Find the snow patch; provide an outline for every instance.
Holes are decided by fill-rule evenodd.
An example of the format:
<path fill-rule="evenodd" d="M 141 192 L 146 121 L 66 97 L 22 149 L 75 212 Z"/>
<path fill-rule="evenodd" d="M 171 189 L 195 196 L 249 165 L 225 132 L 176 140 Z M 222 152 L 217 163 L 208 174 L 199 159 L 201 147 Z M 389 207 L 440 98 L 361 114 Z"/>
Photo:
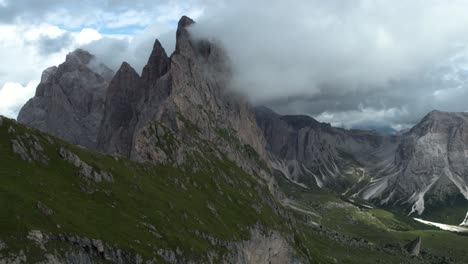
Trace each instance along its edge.
<path fill-rule="evenodd" d="M 416 201 L 413 205 L 411 212 L 408 215 L 408 216 L 416 212 L 420 215 L 422 214 L 425 208 L 424 196 L 437 181 L 441 177 L 434 177 L 432 181 L 422 192 L 418 193 L 414 193 L 410 199 L 409 202 L 416 200 Z"/>
<path fill-rule="evenodd" d="M 417 218 L 412 218 L 415 220 L 421 223 L 428 225 L 437 227 L 443 230 L 454 232 L 464 233 L 468 233 L 468 228 L 464 227 L 457 226 L 444 224 L 440 223 L 433 222 Z"/>
<path fill-rule="evenodd" d="M 467 213 L 464 220 L 460 225 L 461 226 L 467 226 L 468 228 L 468 211 Z"/>

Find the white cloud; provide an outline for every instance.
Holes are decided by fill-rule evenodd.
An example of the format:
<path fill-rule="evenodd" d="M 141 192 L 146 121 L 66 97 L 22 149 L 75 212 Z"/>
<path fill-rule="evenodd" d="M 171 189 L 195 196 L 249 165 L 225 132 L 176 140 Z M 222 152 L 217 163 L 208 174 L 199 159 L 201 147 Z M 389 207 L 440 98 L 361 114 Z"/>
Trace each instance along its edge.
<path fill-rule="evenodd" d="M 451 111 L 465 111 L 468 92 L 468 56 L 459 54 L 468 44 L 468 2 L 460 0 L 448 1 L 429 0 L 425 1 L 384 0 L 380 1 L 302 0 L 284 1 L 172 0 L 142 1 L 112 0 L 78 2 L 54 0 L 42 1 L 22 0 L 8 1 L 0 0 L 7 8 L 0 8 L 0 47 L 0 88 L 7 82 L 26 85 L 31 80 L 38 80 L 43 69 L 61 63 L 68 52 L 79 46 L 85 46 L 115 69 L 124 59 L 140 71 L 148 57 L 155 38 L 159 37 L 169 54 L 173 49 L 175 24 L 181 15 L 189 15 L 199 23 L 192 29 L 196 35 L 217 37 L 224 44 L 233 62 L 235 73 L 232 86 L 247 94 L 254 102 L 267 103 L 287 113 L 307 113 L 333 123 L 355 124 L 376 121 L 402 127 L 415 122 L 432 108 Z"/>
<path fill-rule="evenodd" d="M 0 0 L 0 57 L 3 61 L 0 65 L 0 87 L 2 87 L 0 113 L 15 118 L 19 105 L 25 103 L 33 93 L 31 88 L 36 82 L 30 80 L 39 80 L 43 70 L 49 67 L 63 62 L 67 53 L 79 47 L 85 47 L 89 48 L 115 69 L 125 60 L 141 70 L 149 55 L 155 38 L 160 37 L 162 42 L 171 52 L 174 44 L 176 22 L 183 15 L 190 15 L 197 19 L 203 12 L 203 7 L 199 5 L 202 0 L 179 1 L 175 0 L 145 0 L 136 2 L 123 0 L 86 1 L 82 2 L 53 0 L 43 1 L 21 0 L 10 1 Z"/>
<path fill-rule="evenodd" d="M 0 87 L 0 114 L 10 118 L 16 118 L 20 109 L 27 100 L 33 96 L 36 88 L 39 82 L 37 81 L 31 81 L 24 86 L 19 83 L 15 83 L 9 82 L 5 83 L 1 89 Z"/>
<path fill-rule="evenodd" d="M 45 24 L 39 25 L 0 25 L 0 56 L 2 59 L 0 66 L 0 86 L 2 89 L 0 92 L 0 114 L 10 117 L 15 118 L 21 106 L 30 98 L 34 95 L 35 88 L 43 70 L 51 66 L 57 65 L 63 62 L 67 53 L 80 46 L 102 38 L 98 32 L 92 29 L 84 29 L 77 33 L 70 33 L 56 26 Z M 59 39 L 64 36 L 68 37 L 61 47 L 61 43 L 53 43 L 54 39 L 60 41 Z M 55 49 L 48 53 L 44 53 L 42 45 Z M 43 39 L 46 39 L 45 43 L 41 44 Z"/>
<path fill-rule="evenodd" d="M 75 36 L 76 44 L 82 46 L 80 45 L 85 45 L 90 43 L 94 41 L 102 39 L 103 37 L 97 30 L 89 28 L 85 28 L 80 31 L 80 32 L 75 34 Z"/>

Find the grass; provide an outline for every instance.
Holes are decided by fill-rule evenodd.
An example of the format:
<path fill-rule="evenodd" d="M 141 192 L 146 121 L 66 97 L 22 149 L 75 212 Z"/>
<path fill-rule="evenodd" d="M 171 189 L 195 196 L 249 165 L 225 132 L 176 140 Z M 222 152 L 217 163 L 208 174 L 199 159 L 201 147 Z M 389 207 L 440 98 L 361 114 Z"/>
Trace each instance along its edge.
<path fill-rule="evenodd" d="M 179 169 L 170 165 L 139 163 L 98 153 L 74 146 L 40 132 L 29 129 L 10 120 L 4 119 L 0 132 L 0 237 L 9 247 L 0 252 L 4 255 L 24 250 L 30 263 L 42 259 L 44 252 L 36 245 L 26 238 L 29 231 L 38 229 L 48 234 L 66 234 L 102 240 L 108 244 L 132 253 L 142 255 L 146 259 L 155 258 L 159 263 L 164 261 L 154 251 L 164 249 L 179 253 L 179 258 L 207 262 L 209 252 L 216 254 L 215 262 L 219 262 L 228 249 L 221 244 L 211 244 L 207 237 L 223 242 L 247 240 L 250 236 L 250 228 L 257 226 L 282 232 L 292 243 L 304 262 L 317 263 L 425 263 L 435 255 L 437 262 L 445 257 L 456 263 L 468 263 L 468 253 L 466 249 L 468 237 L 454 234 L 423 225 L 411 219 L 382 209 L 365 209 L 352 205 L 330 190 L 316 188 L 304 189 L 277 175 L 276 179 L 279 187 L 298 209 L 311 212 L 307 214 L 292 208 L 285 210 L 275 202 L 261 179 L 248 174 L 217 151 L 215 146 L 197 136 L 198 128 L 185 120 L 193 138 L 193 144 L 199 144 Z M 58 156 L 61 146 L 74 153 L 97 171 L 103 170 L 112 174 L 115 182 L 93 182 L 81 176 L 78 169 Z M 30 151 L 35 139 L 44 149 L 44 153 L 49 159 L 47 164 L 23 161 L 20 156 L 12 152 L 11 140 L 20 139 Z M 401 252 L 396 254 L 382 249 L 389 246 L 399 247 L 418 237 L 422 237 L 423 257 L 411 258 Z M 159 127 L 164 130 L 157 145 L 169 154 L 182 143 L 165 127 Z M 52 240 L 46 245 L 49 250 L 67 251 L 73 246 Z M 53 210 L 53 215 L 45 215 L 37 206 L 40 202 Z M 258 157 L 253 149 L 239 145 L 253 160 Z M 220 130 L 218 135 L 235 144 L 228 131 Z M 365 244 L 349 244 L 354 240 L 366 240 Z M 344 242 L 336 238 L 333 232 L 349 242 Z M 16 132 L 7 132 L 11 126 Z M 159 128 L 154 124 L 153 133 Z"/>
<path fill-rule="evenodd" d="M 377 248 L 384 248 L 390 246 L 401 247 L 419 236 L 422 238 L 422 251 L 423 257 L 412 259 L 402 253 L 400 255 L 359 247 L 355 247 L 334 241 L 332 237 L 323 235 L 323 232 L 314 230 L 307 221 L 298 221 L 299 237 L 303 244 L 303 250 L 308 250 L 311 256 L 314 256 L 317 263 L 430 263 L 436 261 L 435 263 L 468 263 L 468 252 L 466 248 L 468 241 L 468 236 L 460 235 L 421 224 L 410 217 L 399 215 L 379 208 L 371 209 L 360 208 L 345 202 L 336 194 L 328 190 L 306 189 L 299 187 L 289 182 L 282 177 L 276 177 L 279 185 L 289 198 L 297 202 L 301 209 L 315 213 L 317 217 L 309 215 L 307 219 L 314 221 L 324 228 L 349 238 L 364 239 Z M 297 219 L 304 219 L 305 215 L 295 211 Z"/>
<path fill-rule="evenodd" d="M 208 251 L 216 252 L 221 256 L 227 250 L 223 246 L 210 244 L 201 233 L 221 241 L 236 241 L 248 239 L 250 235 L 249 229 L 255 225 L 260 225 L 270 229 L 281 229 L 282 223 L 271 207 L 261 202 L 269 197 L 268 190 L 230 161 L 213 157 L 205 170 L 190 171 L 178 169 L 170 166 L 138 163 L 94 152 L 70 145 L 55 138 L 50 144 L 45 134 L 27 128 L 6 119 L 0 128 L 0 207 L 0 239 L 6 242 L 11 251 L 27 248 L 33 250 L 34 246 L 28 244 L 26 237 L 29 230 L 38 229 L 51 234 L 72 234 L 95 239 L 100 239 L 117 247 L 150 258 L 154 257 L 154 249 L 182 250 L 184 258 L 201 260 L 206 258 Z M 36 162 L 26 162 L 12 152 L 11 140 L 25 134 L 36 135 L 49 160 L 47 166 Z M 62 146 L 76 154 L 85 162 L 97 170 L 103 170 L 111 173 L 115 179 L 113 183 L 97 183 L 86 180 L 80 176 L 77 168 L 61 159 L 58 153 Z M 39 201 L 52 209 L 54 213 L 50 216 L 43 215 L 37 207 Z M 165 141 L 176 142 L 167 132 Z M 7 133 L 10 126 L 15 128 L 16 133 Z"/>

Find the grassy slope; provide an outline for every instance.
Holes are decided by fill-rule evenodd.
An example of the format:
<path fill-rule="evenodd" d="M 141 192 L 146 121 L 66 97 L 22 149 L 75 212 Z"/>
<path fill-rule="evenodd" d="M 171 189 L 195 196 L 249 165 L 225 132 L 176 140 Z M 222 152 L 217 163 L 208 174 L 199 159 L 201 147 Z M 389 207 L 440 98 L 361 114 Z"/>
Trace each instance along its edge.
<path fill-rule="evenodd" d="M 310 218 L 327 229 L 333 230 L 352 238 L 362 238 L 379 247 L 384 247 L 390 245 L 404 245 L 421 235 L 422 241 L 422 250 L 426 253 L 439 257 L 439 261 L 445 257 L 451 258 L 456 263 L 468 263 L 468 252 L 466 248 L 468 241 L 468 236 L 459 235 L 427 226 L 413 220 L 409 217 L 402 216 L 380 209 L 362 209 L 344 202 L 333 193 L 325 190 L 306 190 L 283 180 L 277 179 L 287 195 L 295 200 L 302 209 L 317 213 L 317 217 Z M 312 235 L 302 237 L 309 242 L 309 249 L 318 245 L 322 247 L 316 254 L 333 256 L 340 263 L 416 263 L 420 262 L 428 263 L 428 257 L 416 259 L 400 256 L 345 246 L 325 238 L 318 240 Z"/>
<path fill-rule="evenodd" d="M 249 228 L 257 224 L 271 228 L 281 229 L 283 225 L 269 206 L 261 202 L 270 194 L 254 178 L 244 172 L 227 160 L 214 159 L 205 171 L 194 172 L 161 165 L 141 164 L 93 152 L 70 145 L 55 138 L 50 144 L 46 135 L 4 119 L 3 124 L 0 128 L 0 226 L 0 238 L 9 246 L 8 250 L 15 251 L 27 247 L 30 251 L 29 255 L 35 255 L 38 251 L 26 238 L 28 230 L 38 229 L 53 234 L 75 234 L 95 239 L 101 239 L 117 247 L 149 257 L 154 255 L 153 251 L 157 248 L 174 250 L 180 248 L 186 258 L 202 260 L 206 255 L 207 250 L 213 250 L 222 254 L 226 249 L 215 247 L 202 237 L 195 235 L 197 231 L 221 240 L 240 240 L 249 238 Z M 78 173 L 78 169 L 61 159 L 58 153 L 60 146 L 64 146 L 96 169 L 112 173 L 115 183 L 96 183 L 84 180 Z M 36 136 L 50 161 L 46 166 L 36 162 L 26 162 L 12 152 L 11 140 L 25 134 Z M 55 211 L 51 216 L 44 215 L 37 207 L 38 200 Z M 11 133 L 7 131 L 10 126 L 15 128 L 16 132 Z M 156 232 L 150 232 L 149 224 L 155 227 Z M 83 190 L 93 190 L 93 194 L 86 194 Z"/>
<path fill-rule="evenodd" d="M 288 196 L 298 202 L 297 207 L 319 214 L 314 216 L 291 210 L 288 218 L 280 218 L 264 200 L 270 198 L 268 191 L 258 183 L 259 179 L 248 175 L 231 162 L 213 157 L 203 170 L 196 172 L 190 170 L 190 164 L 179 169 L 168 166 L 137 163 L 104 155 L 76 147 L 54 138 L 49 142 L 46 134 L 29 129 L 5 119 L 0 130 L 0 205 L 0 239 L 9 246 L 0 255 L 25 249 L 30 261 L 41 259 L 42 251 L 25 237 L 30 230 L 37 229 L 53 234 L 72 234 L 102 240 L 119 248 L 148 257 L 155 257 L 154 250 L 160 248 L 175 250 L 179 248 L 185 258 L 203 260 L 208 250 L 223 254 L 227 249 L 212 245 L 206 239 L 194 233 L 203 233 L 221 240 L 240 240 L 249 238 L 249 228 L 257 224 L 289 234 L 294 239 L 296 248 L 300 254 L 313 263 L 416 263 L 424 260 L 351 246 L 337 241 L 311 225 L 311 221 L 351 238 L 364 238 L 377 247 L 382 247 L 389 244 L 405 244 L 419 235 L 423 240 L 423 250 L 435 255 L 449 255 L 460 263 L 466 263 L 468 257 L 465 248 L 468 238 L 420 225 L 409 218 L 401 217 L 380 209 L 364 210 L 345 203 L 333 193 L 321 190 L 305 190 L 278 177 L 279 184 Z M 26 162 L 12 152 L 11 140 L 27 134 L 37 136 L 50 162 L 46 165 L 35 162 Z M 60 146 L 64 146 L 96 169 L 112 173 L 115 183 L 95 183 L 84 180 L 76 168 L 63 160 L 58 154 Z M 37 207 L 38 200 L 54 210 L 53 216 L 45 216 Z M 59 249 L 65 246 L 51 241 L 46 246 Z M 198 168 L 202 167 L 204 160 L 195 158 Z M 16 131 L 12 133 L 7 132 L 9 127 L 14 127 Z M 83 192 L 92 190 L 92 195 Z M 150 230 L 149 225 L 154 226 L 155 230 Z"/>

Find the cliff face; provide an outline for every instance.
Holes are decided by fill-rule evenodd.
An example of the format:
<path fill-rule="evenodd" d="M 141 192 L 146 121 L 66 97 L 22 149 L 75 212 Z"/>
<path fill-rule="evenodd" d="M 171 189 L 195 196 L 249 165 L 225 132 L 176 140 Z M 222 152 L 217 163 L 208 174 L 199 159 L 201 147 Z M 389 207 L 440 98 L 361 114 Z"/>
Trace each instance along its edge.
<path fill-rule="evenodd" d="M 451 113 L 434 111 L 425 116 L 423 120 L 409 131 L 403 138 L 396 152 L 393 165 L 398 173 L 394 175 L 384 175 L 380 181 L 385 182 L 388 187 L 384 190 L 375 193 L 372 197 L 384 198 L 388 200 L 395 200 L 399 199 L 411 205 L 411 212 L 422 214 L 429 202 L 429 206 L 443 203 L 445 201 L 461 196 L 468 200 L 468 167 L 466 163 L 468 156 L 468 113 Z"/>
<path fill-rule="evenodd" d="M 41 129 L 73 143 L 141 161 L 149 161 L 181 164 L 201 152 L 200 145 L 204 145 L 203 141 L 215 143 L 222 152 L 217 155 L 225 155 L 250 171 L 261 172 L 258 160 L 265 159 L 265 141 L 261 132 L 256 123 L 252 109 L 242 97 L 228 90 L 228 81 L 231 74 L 226 56 L 221 48 L 215 43 L 205 40 L 194 40 L 188 29 L 195 21 L 183 16 L 179 22 L 176 37 L 176 49 L 169 58 L 157 39 L 141 77 L 125 62 L 114 76 L 93 71 L 89 65 L 94 56 L 80 49 L 69 55 L 66 62 L 57 69 L 50 69 L 44 72 L 44 80 L 38 87 L 36 96 L 23 107 L 18 120 L 33 127 Z M 166 142 L 170 137 L 174 142 Z"/>
<path fill-rule="evenodd" d="M 68 54 L 65 62 L 57 67 L 52 67 L 44 71 L 42 77 L 41 82 L 37 88 L 35 96 L 26 103 L 21 110 L 18 117 L 18 121 L 30 126 L 55 135 L 72 143 L 92 148 L 96 146 L 97 140 L 97 136 L 103 116 L 105 97 L 108 85 L 112 75 L 112 71 L 105 66 L 96 62 L 94 56 L 83 50 L 79 49 L 69 54 Z"/>
<path fill-rule="evenodd" d="M 142 99 L 145 93 L 145 88 L 139 76 L 133 68 L 128 63 L 123 63 L 121 67 L 116 74 L 110 83 L 107 93 L 105 107 L 103 117 L 98 136 L 97 148 L 101 150 L 110 153 L 115 153 L 127 157 L 130 155 L 133 139 L 133 134 L 136 123 L 138 119 L 138 110 L 137 106 Z"/>
<path fill-rule="evenodd" d="M 258 107 L 256 111 L 257 121 L 261 128 L 268 143 L 268 149 L 272 159 L 272 167 L 282 172 L 292 181 L 306 187 L 311 187 L 315 186 L 332 188 L 340 192 L 354 192 L 370 181 L 369 169 L 374 166 L 376 160 L 382 160 L 393 153 L 399 139 L 392 137 L 387 137 L 371 132 L 355 130 L 345 130 L 332 127 L 328 124 L 321 123 L 307 116 L 281 116 L 264 107 Z"/>
<path fill-rule="evenodd" d="M 450 207 L 459 204 L 465 204 L 468 199 L 468 167 L 466 163 L 468 156 L 468 113 L 446 113 L 438 111 L 431 112 L 418 124 L 406 134 L 395 136 L 386 136 L 364 131 L 338 129 L 304 116 L 281 116 L 264 107 L 256 109 L 257 120 L 268 143 L 267 148 L 272 157 L 272 167 L 280 171 L 292 181 L 304 187 L 327 187 L 349 196 L 359 197 L 383 206 L 402 207 L 406 213 L 421 215 L 427 207 L 433 210 L 441 209 L 435 207 Z M 463 221 L 464 212 L 459 217 Z"/>
<path fill-rule="evenodd" d="M 180 21 L 177 36 L 176 51 L 171 55 L 169 69 L 167 73 L 157 80 L 156 85 L 150 89 L 147 100 L 142 108 L 141 115 L 135 133 L 132 158 L 138 160 L 171 160 L 182 164 L 189 156 L 201 151 L 199 146 L 203 141 L 214 142 L 228 158 L 247 168 L 254 168 L 259 166 L 245 153 L 252 148 L 262 157 L 264 157 L 264 141 L 263 136 L 255 121 L 253 112 L 246 102 L 240 97 L 227 89 L 230 72 L 224 52 L 214 43 L 202 40 L 195 40 L 191 38 L 188 27 L 195 22 L 184 16 Z M 149 145 L 148 142 L 159 142 L 162 138 L 167 137 L 168 133 L 175 137 L 177 144 L 170 153 L 154 145 Z M 154 130 L 155 126 L 162 127 Z"/>

